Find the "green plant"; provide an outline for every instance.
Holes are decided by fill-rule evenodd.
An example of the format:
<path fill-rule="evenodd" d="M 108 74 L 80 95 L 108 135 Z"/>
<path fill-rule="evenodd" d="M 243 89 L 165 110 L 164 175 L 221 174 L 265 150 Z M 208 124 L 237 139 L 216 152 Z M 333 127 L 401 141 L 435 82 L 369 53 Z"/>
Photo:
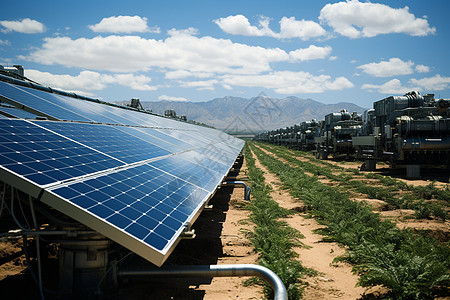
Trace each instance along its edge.
<path fill-rule="evenodd" d="M 353 270 L 360 276 L 359 284 L 366 287 L 371 286 L 382 285 L 390 289 L 393 299 L 431 299 L 439 287 L 448 287 L 449 283 L 450 255 L 450 249 L 447 244 L 439 244 L 436 240 L 420 235 L 415 235 L 407 230 L 399 230 L 394 223 L 387 221 L 381 221 L 378 214 L 372 212 L 370 207 L 363 203 L 352 201 L 348 198 L 348 194 L 341 191 L 337 188 L 321 184 L 316 177 L 309 177 L 303 171 L 311 167 L 302 162 L 297 164 L 281 151 L 275 152 L 288 162 L 284 163 L 277 158 L 267 155 L 256 147 L 252 147 L 259 160 L 273 173 L 278 174 L 285 187 L 289 189 L 291 194 L 301 200 L 311 208 L 310 212 L 320 223 L 328 226 L 321 230 L 321 234 L 326 234 L 328 238 L 343 244 L 348 248 L 346 254 L 338 259 L 347 261 L 353 264 Z M 389 194 L 384 194 L 376 191 L 372 192 L 377 197 L 385 197 L 387 201 L 397 201 L 397 206 L 408 205 L 415 205 L 422 210 L 424 215 L 441 213 L 438 206 L 431 205 L 425 201 L 417 202 L 408 197 L 396 198 Z M 321 172 L 331 175 L 324 167 Z M 438 191 L 433 191 L 434 195 L 439 195 Z"/>
<path fill-rule="evenodd" d="M 410 251 L 412 247 L 420 247 L 419 241 L 411 244 L 400 244 L 400 246 L 391 243 L 383 244 L 374 243 L 366 241 L 347 253 L 345 260 L 350 261 L 355 260 L 359 261 L 352 270 L 360 275 L 359 285 L 365 287 L 380 285 L 389 288 L 394 299 L 432 299 L 434 286 L 444 285 L 448 285 L 450 277 L 446 269 L 441 262 L 447 260 L 448 262 L 448 256 L 444 257 L 436 251 L 421 254 L 420 251 Z M 427 252 L 430 247 L 425 247 Z"/>
<path fill-rule="evenodd" d="M 259 263 L 275 272 L 280 278 L 286 286 L 289 299 L 297 299 L 301 296 L 302 290 L 299 285 L 299 278 L 312 271 L 303 267 L 300 262 L 296 260 L 297 254 L 291 249 L 296 246 L 302 246 L 300 240 L 303 236 L 296 230 L 288 226 L 288 223 L 278 220 L 294 213 L 281 207 L 270 197 L 271 187 L 265 183 L 264 173 L 255 166 L 255 160 L 247 144 L 245 147 L 245 154 L 247 162 L 249 180 L 252 187 L 252 199 L 251 204 L 247 206 L 251 213 L 249 219 L 255 226 L 253 232 L 247 232 L 247 235 L 257 251 L 260 255 Z M 267 297 L 273 297 L 273 290 L 264 283 L 264 292 Z"/>

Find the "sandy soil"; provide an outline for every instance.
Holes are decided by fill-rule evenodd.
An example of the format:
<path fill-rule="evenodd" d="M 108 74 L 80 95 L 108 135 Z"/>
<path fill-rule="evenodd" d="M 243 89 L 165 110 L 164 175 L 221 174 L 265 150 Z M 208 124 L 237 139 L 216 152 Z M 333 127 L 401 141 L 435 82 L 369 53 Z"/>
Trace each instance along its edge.
<path fill-rule="evenodd" d="M 345 299 L 358 299 L 364 294 L 365 289 L 356 286 L 358 277 L 352 274 L 350 265 L 342 263 L 333 263 L 333 259 L 338 256 L 343 254 L 345 250 L 336 243 L 324 242 L 321 235 L 312 232 L 321 227 L 314 219 L 305 218 L 307 215 L 297 214 L 285 220 L 290 226 L 300 231 L 305 237 L 302 241 L 307 247 L 297 248 L 296 251 L 299 255 L 299 259 L 305 267 L 314 269 L 319 272 L 317 276 L 311 277 L 305 279 L 307 285 L 304 291 L 303 299 L 330 299 L 334 298 Z M 295 209 L 303 204 L 291 196 L 286 190 L 280 189 L 281 182 L 277 176 L 271 173 L 256 159 L 255 166 L 264 171 L 266 180 L 273 188 L 272 197 L 280 206 L 289 209 Z"/>
<path fill-rule="evenodd" d="M 223 255 L 218 258 L 217 264 L 257 264 L 258 255 L 254 250 L 252 245 L 245 235 L 245 230 L 252 230 L 252 226 L 244 221 L 249 218 L 249 211 L 242 209 L 243 205 L 244 192 L 243 188 L 235 188 L 230 198 L 230 209 L 227 211 L 220 237 L 221 243 L 223 250 Z M 198 287 L 206 292 L 204 299 L 216 300 L 214 299 L 260 299 L 264 297 L 260 286 L 245 286 L 243 282 L 249 278 L 213 278 L 210 284 Z M 237 178 L 239 180 L 246 180 L 245 173 L 247 169 L 245 161 Z"/>

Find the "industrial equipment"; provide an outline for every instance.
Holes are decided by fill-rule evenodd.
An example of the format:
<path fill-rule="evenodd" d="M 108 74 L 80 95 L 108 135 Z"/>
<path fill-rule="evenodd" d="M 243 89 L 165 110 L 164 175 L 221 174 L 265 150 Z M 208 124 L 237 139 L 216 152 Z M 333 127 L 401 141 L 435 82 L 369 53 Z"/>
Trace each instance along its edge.
<path fill-rule="evenodd" d="M 317 158 L 327 159 L 329 155 L 337 156 L 356 157 L 365 161 L 361 170 L 375 170 L 377 161 L 385 161 L 390 163 L 391 167 L 406 166 L 407 177 L 420 177 L 420 166 L 441 166 L 450 167 L 450 99 L 435 99 L 433 93 L 422 96 L 416 91 L 411 91 L 402 96 L 393 96 L 374 102 L 373 108 L 366 110 L 361 116 L 355 112 L 351 114 L 345 110 L 338 113 L 331 113 L 326 115 L 324 120 L 318 122 L 314 120 L 289 127 L 265 132 L 256 136 L 255 140 L 271 143 L 305 151 L 314 150 Z"/>
<path fill-rule="evenodd" d="M 365 112 L 363 129 L 358 136 L 354 136 L 352 141 L 360 159 L 380 161 L 380 160 L 389 161 L 392 166 L 402 165 L 407 167 L 407 171 L 410 177 L 419 177 L 421 165 L 450 165 L 450 129 L 449 106 L 450 100 L 443 99 L 435 100 L 433 93 L 421 96 L 419 92 L 413 91 L 401 96 L 391 96 L 375 102 L 373 109 Z M 371 169 L 374 168 L 374 163 L 370 163 Z"/>
<path fill-rule="evenodd" d="M 351 115 L 347 110 L 343 110 L 339 113 L 331 113 L 325 116 L 325 120 L 322 124 L 320 131 L 320 136 L 315 137 L 314 141 L 316 145 L 316 157 L 318 158 L 327 159 L 330 154 L 335 156 L 340 155 L 347 155 L 345 156 L 353 155 L 355 152 L 352 146 L 352 136 L 356 135 L 359 130 L 360 130 L 362 122 L 361 116 L 354 111 Z"/>

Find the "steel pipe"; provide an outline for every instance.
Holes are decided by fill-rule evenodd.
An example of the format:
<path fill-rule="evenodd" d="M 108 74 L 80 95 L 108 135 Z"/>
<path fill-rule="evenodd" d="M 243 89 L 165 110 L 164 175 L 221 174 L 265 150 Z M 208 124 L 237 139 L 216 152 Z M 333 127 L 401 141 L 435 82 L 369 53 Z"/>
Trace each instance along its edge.
<path fill-rule="evenodd" d="M 242 185 L 244 188 L 244 200 L 250 201 L 251 189 L 251 187 L 246 185 L 246 183 L 242 181 L 227 181 L 223 183 L 222 186 L 229 186 Z"/>
<path fill-rule="evenodd" d="M 189 277 L 196 278 L 201 277 L 205 278 L 222 277 L 232 277 L 255 276 L 264 280 L 269 283 L 274 291 L 274 299 L 279 300 L 287 300 L 287 291 L 282 281 L 274 272 L 267 268 L 262 266 L 251 264 L 238 264 L 234 265 L 203 265 L 181 266 L 169 266 L 158 269 L 152 269 L 118 270 L 117 275 L 119 277 L 151 277 L 176 278 Z"/>

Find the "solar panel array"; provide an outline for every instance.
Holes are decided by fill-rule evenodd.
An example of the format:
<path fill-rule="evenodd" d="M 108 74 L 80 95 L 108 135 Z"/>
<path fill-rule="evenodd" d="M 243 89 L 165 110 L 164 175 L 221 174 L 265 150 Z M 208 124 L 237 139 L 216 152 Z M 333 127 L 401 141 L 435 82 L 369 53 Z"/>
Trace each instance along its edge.
<path fill-rule="evenodd" d="M 33 113 L 18 116 L 26 119 L 0 118 L 0 175 L 2 180 L 28 193 L 43 202 L 119 243 L 159 266 L 163 264 L 178 242 L 182 233 L 192 224 L 229 171 L 243 147 L 243 141 L 216 130 L 132 110 L 45 92 L 0 81 L 0 100 Z M 34 115 L 45 117 L 51 120 L 35 120 Z"/>

